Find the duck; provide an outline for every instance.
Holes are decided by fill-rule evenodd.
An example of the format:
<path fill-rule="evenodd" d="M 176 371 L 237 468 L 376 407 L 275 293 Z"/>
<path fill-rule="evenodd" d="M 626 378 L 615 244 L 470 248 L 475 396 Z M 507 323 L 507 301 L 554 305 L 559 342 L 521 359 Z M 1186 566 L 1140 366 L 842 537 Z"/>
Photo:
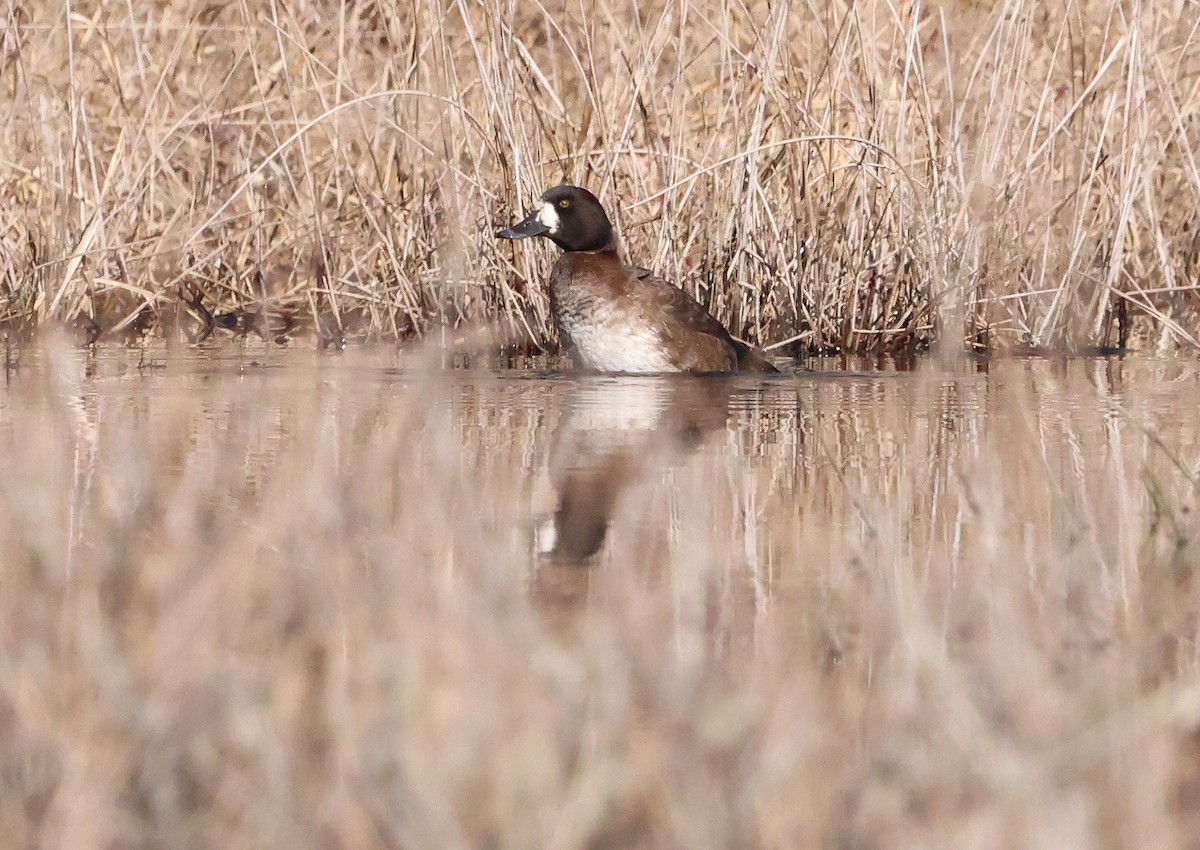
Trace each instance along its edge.
<path fill-rule="evenodd" d="M 757 372 L 769 373 L 778 371 L 761 350 L 734 338 L 727 329 L 688 293 L 646 269 L 624 264 L 619 251 L 617 239 L 606 211 L 595 195 L 580 186 L 562 184 L 548 189 L 524 219 L 494 234 L 500 239 L 517 240 L 540 236 L 548 238 L 564 251 L 552 267 L 549 286 L 552 318 L 574 365 L 595 372 L 636 374 Z"/>

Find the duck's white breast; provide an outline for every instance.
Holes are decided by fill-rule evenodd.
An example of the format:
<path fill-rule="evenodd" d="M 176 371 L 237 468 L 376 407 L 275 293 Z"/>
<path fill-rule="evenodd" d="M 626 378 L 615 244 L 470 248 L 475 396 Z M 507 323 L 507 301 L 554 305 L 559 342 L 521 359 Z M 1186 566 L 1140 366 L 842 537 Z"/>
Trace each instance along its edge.
<path fill-rule="evenodd" d="M 570 338 L 583 367 L 609 372 L 646 373 L 678 371 L 667 355 L 659 335 L 655 329 L 644 324 L 628 321 L 621 311 L 608 305 L 593 304 L 586 319 L 563 316 L 560 325 Z"/>

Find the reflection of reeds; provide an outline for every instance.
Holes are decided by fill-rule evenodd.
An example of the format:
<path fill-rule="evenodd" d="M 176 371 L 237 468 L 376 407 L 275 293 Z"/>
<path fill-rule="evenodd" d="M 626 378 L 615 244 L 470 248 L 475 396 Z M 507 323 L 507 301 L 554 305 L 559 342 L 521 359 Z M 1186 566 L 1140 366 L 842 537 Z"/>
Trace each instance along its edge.
<path fill-rule="evenodd" d="M 0 828 L 12 846 L 343 847 L 1189 846 L 1200 834 L 1194 815 L 1196 702 L 1195 471 L 1200 463 L 1194 368 L 1150 363 L 992 363 L 990 373 L 827 378 L 736 387 L 728 404 L 731 427 L 630 484 L 617 502 L 608 541 L 562 608 L 533 586 L 546 576 L 529 546 L 530 516 L 553 507 L 551 457 L 573 383 L 386 371 L 374 362 L 257 358 L 265 368 L 145 361 L 118 352 L 93 361 L 55 349 L 24 356 L 0 402 Z"/>
<path fill-rule="evenodd" d="M 1200 72 L 1192 3 L 938 4 L 683 2 L 652 10 L 621 4 L 464 3 L 402 5 L 316 2 L 297 6 L 169 1 L 148 6 L 40 0 L 10 7 L 0 28 L 0 83 L 10 105 L 0 129 L 0 321 L 27 327 L 51 318 L 114 339 L 155 327 L 199 337 L 226 315 L 235 329 L 275 334 L 275 316 L 302 317 L 320 339 L 407 337 L 450 325 L 498 320 L 498 342 L 531 349 L 553 338 L 542 281 L 547 256 L 496 244 L 489 234 L 546 185 L 567 178 L 593 187 L 613 211 L 632 257 L 686 286 L 737 334 L 791 352 L 909 350 L 935 338 L 992 348 L 1113 346 L 1132 340 L 1156 344 L 1197 340 L 1195 211 L 1200 205 L 1195 79 Z"/>

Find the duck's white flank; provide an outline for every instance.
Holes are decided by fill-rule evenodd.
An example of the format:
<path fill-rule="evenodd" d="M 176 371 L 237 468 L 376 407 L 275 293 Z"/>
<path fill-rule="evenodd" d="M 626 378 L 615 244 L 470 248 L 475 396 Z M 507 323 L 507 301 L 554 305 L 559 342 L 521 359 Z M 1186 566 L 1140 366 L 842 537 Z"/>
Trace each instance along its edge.
<path fill-rule="evenodd" d="M 560 326 L 567 332 L 584 366 L 601 371 L 635 373 L 653 373 L 678 371 L 671 361 L 656 330 L 629 316 L 619 308 L 603 302 L 593 302 L 585 317 L 577 313 L 560 316 Z"/>

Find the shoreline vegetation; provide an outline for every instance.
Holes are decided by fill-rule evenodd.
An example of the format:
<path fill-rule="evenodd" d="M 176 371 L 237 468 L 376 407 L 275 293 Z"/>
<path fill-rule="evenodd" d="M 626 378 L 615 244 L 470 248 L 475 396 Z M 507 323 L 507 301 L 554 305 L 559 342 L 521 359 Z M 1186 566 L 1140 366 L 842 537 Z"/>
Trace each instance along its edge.
<path fill-rule="evenodd" d="M 379 3 L 280 5 L 167 2 L 153 6 L 35 2 L 6 7 L 0 34 L 0 84 L 10 105 L 0 130 L 0 325 L 18 339 L 47 324 L 74 327 L 85 340 L 126 340 L 153 333 L 195 341 L 213 332 L 310 333 L 321 343 L 398 340 L 482 327 L 492 348 L 530 353 L 555 348 L 544 281 L 552 250 L 515 251 L 490 236 L 547 186 L 565 179 L 592 188 L 612 212 L 630 257 L 690 291 L 738 336 L 782 354 L 912 352 L 938 344 L 950 350 L 1169 350 L 1199 346 L 1200 52 L 1191 4 L 1074 2 L 1053 10 L 1038 4 L 736 4 L 684 1 L 650 13 L 604 4 L 482 2 L 394 7 Z"/>

